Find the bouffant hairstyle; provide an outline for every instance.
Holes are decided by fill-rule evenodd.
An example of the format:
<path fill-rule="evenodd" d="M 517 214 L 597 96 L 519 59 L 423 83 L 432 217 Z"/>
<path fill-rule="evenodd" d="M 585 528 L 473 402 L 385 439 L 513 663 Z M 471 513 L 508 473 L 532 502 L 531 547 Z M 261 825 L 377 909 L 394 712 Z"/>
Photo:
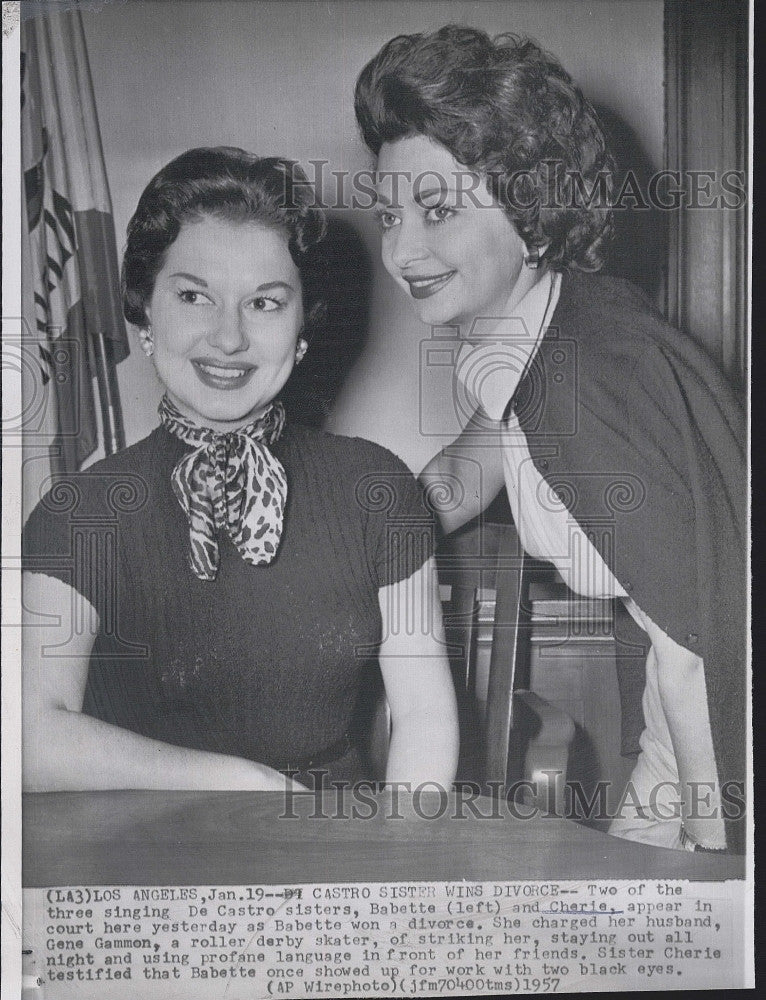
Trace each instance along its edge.
<path fill-rule="evenodd" d="M 561 65 L 532 42 L 506 33 L 493 39 L 482 31 L 450 24 L 430 34 L 401 35 L 390 40 L 362 71 L 356 85 L 355 112 L 365 143 L 376 157 L 383 143 L 420 133 L 446 147 L 458 162 L 484 177 L 492 197 L 503 207 L 529 250 L 548 246 L 543 259 L 554 269 L 598 270 L 604 262 L 605 249 L 614 229 L 610 206 L 613 166 L 596 113 Z"/>
<path fill-rule="evenodd" d="M 129 222 L 121 275 L 123 310 L 128 321 L 142 328 L 147 326 L 146 308 L 153 293 L 156 278 L 163 265 L 167 251 L 178 236 L 183 224 L 211 216 L 239 223 L 256 223 L 282 231 L 287 235 L 289 251 L 301 275 L 304 313 L 303 336 L 308 339 L 325 312 L 324 291 L 326 286 L 321 245 L 326 229 L 326 221 L 302 170 L 295 162 L 275 157 L 260 158 L 236 147 L 194 148 L 175 158 L 155 175 L 142 193 L 135 213 Z"/>

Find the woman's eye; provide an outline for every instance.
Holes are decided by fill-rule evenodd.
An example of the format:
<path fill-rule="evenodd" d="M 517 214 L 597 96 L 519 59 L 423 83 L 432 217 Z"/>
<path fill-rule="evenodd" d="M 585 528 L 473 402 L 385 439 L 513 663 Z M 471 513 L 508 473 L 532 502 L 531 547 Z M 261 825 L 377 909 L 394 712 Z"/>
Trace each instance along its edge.
<path fill-rule="evenodd" d="M 440 224 L 445 222 L 455 214 L 455 210 L 451 208 L 443 206 L 437 206 L 426 210 L 426 221 L 430 224 Z"/>
<path fill-rule="evenodd" d="M 388 212 L 378 212 L 377 217 L 380 228 L 385 231 L 394 227 L 399 221 L 398 217 L 392 213 Z"/>
<path fill-rule="evenodd" d="M 266 312 L 274 311 L 282 307 L 284 303 L 278 299 L 265 296 L 259 296 L 252 300 L 251 305 L 255 311 Z"/>
<path fill-rule="evenodd" d="M 193 305 L 197 305 L 209 303 L 210 299 L 200 291 L 192 289 L 181 289 L 178 293 L 179 298 L 186 304 Z"/>

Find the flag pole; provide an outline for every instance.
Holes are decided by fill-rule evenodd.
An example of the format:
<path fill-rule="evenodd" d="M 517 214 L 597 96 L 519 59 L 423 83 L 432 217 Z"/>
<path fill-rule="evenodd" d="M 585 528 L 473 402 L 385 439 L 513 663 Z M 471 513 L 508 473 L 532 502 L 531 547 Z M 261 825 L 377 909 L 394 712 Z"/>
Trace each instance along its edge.
<path fill-rule="evenodd" d="M 113 454 L 125 447 L 124 429 L 118 389 L 115 383 L 115 370 L 111 355 L 111 343 L 100 330 L 93 337 L 95 370 L 102 420 L 105 455 Z"/>

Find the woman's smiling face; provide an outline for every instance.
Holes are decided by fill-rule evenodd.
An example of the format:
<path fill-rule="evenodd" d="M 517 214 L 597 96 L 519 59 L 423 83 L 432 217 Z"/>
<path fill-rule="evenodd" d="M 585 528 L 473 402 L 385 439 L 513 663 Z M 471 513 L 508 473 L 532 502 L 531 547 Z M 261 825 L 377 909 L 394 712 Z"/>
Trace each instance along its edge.
<path fill-rule="evenodd" d="M 478 317 L 501 318 L 535 282 L 537 275 L 522 265 L 526 249 L 504 210 L 491 196 L 484 180 L 456 161 L 448 149 L 420 134 L 382 144 L 377 165 L 378 214 L 382 231 L 382 258 L 385 267 L 411 300 L 419 319 L 431 325 L 461 325 L 463 336 L 469 336 L 471 322 Z"/>
<path fill-rule="evenodd" d="M 198 423 L 223 431 L 237 429 L 259 416 L 282 389 L 294 366 L 297 339 L 303 322 L 301 277 L 288 249 L 287 234 L 252 222 L 238 223 L 204 215 L 199 221 L 185 223 L 166 255 L 146 311 L 154 343 L 154 363 L 170 399 L 183 414 Z"/>

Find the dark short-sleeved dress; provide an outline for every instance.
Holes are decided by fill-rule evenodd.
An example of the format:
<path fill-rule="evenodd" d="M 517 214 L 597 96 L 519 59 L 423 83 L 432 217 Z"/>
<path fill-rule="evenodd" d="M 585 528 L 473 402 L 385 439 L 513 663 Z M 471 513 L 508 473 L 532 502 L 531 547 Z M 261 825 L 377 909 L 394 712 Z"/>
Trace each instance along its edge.
<path fill-rule="evenodd" d="M 433 520 L 416 480 L 396 456 L 374 443 L 288 425 L 273 451 L 285 468 L 289 487 L 284 529 L 277 558 L 267 567 L 246 564 L 226 536 L 219 535 L 220 565 L 216 581 L 199 581 L 188 565 L 189 526 L 171 487 L 171 471 L 188 447 L 161 426 L 137 444 L 85 470 L 58 480 L 33 510 L 23 532 L 23 568 L 56 577 L 82 593 L 98 611 L 99 623 L 92 652 L 83 711 L 140 734 L 182 746 L 236 755 L 282 769 L 318 756 L 352 732 L 360 685 L 376 658 L 382 631 L 378 589 L 408 577 L 422 565 L 432 551 Z M 335 767 L 336 777 L 363 778 L 360 756 L 352 749 Z M 66 643 L 56 652 L 66 656 Z"/>

